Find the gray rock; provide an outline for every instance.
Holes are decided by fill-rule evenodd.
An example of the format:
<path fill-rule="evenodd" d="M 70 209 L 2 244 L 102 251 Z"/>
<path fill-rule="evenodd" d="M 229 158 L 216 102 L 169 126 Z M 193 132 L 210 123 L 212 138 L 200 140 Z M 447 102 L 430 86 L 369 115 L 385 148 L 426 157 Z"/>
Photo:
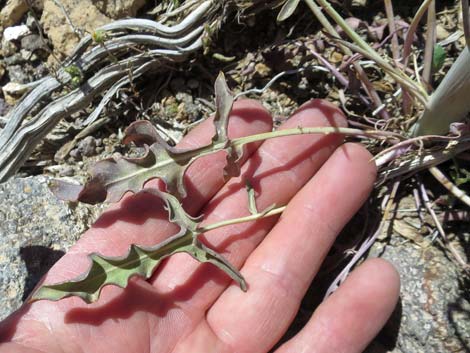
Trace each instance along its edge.
<path fill-rule="evenodd" d="M 36 50 L 40 49 L 44 49 L 44 44 L 41 38 L 38 34 L 31 34 L 26 36 L 21 39 L 21 48 L 28 51 L 33 52 Z"/>
<path fill-rule="evenodd" d="M 77 148 L 80 153 L 82 156 L 86 156 L 88 157 L 94 155 L 96 152 L 96 141 L 94 137 L 92 136 L 88 136 L 79 142 Z"/>
<path fill-rule="evenodd" d="M 69 154 L 71 158 L 73 158 L 75 160 L 80 160 L 82 156 L 81 155 L 80 150 L 79 152 L 78 148 L 74 148 L 76 149 L 72 149 Z"/>
<path fill-rule="evenodd" d="M 179 92 L 177 93 L 176 93 L 175 97 L 178 102 L 181 102 L 187 104 L 191 104 L 193 103 L 193 99 L 192 95 L 185 92 Z"/>
<path fill-rule="evenodd" d="M 25 60 L 21 54 L 19 52 L 5 58 L 4 59 L 4 63 L 8 66 L 19 64 L 20 64 L 26 61 Z"/>
<path fill-rule="evenodd" d="M 68 165 L 65 165 L 62 170 L 61 170 L 59 174 L 62 176 L 68 176 L 70 177 L 74 175 L 75 173 L 74 168 Z"/>
<path fill-rule="evenodd" d="M 47 184 L 49 179 L 43 176 L 37 176 L 23 179 L 13 179 L 0 185 L 0 320 L 4 318 L 19 307 L 41 277 L 64 253 L 71 246 L 96 218 L 99 208 L 82 205 L 74 206 L 59 200 L 48 189 Z"/>
<path fill-rule="evenodd" d="M 400 303 L 379 337 L 382 342 L 388 341 L 385 346 L 390 346 L 390 340 L 394 341 L 389 351 L 395 353 L 426 352 L 468 352 L 470 348 L 470 297 L 468 291 L 469 281 L 465 279 L 461 269 L 440 249 L 437 244 L 418 245 L 412 242 L 408 242 L 395 233 L 388 244 L 376 243 L 371 250 L 370 257 L 375 257 L 379 256 L 392 262 L 400 273 L 401 281 L 401 296 Z M 368 353 L 376 351 L 370 349 Z"/>
<path fill-rule="evenodd" d="M 10 80 L 10 81 L 18 83 L 27 83 L 31 81 L 30 76 L 25 71 L 23 65 L 10 65 L 12 66 L 7 66 L 6 70 L 7 70 Z"/>

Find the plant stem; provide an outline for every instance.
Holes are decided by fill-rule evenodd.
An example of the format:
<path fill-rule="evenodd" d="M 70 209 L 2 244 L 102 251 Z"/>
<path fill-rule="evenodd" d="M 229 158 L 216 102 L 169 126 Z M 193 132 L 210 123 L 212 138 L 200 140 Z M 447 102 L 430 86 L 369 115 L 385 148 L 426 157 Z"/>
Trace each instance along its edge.
<path fill-rule="evenodd" d="M 462 5 L 463 25 L 464 33 L 468 50 L 470 50 L 470 20 L 469 1 L 467 0 L 462 0 Z"/>
<path fill-rule="evenodd" d="M 385 9 L 387 17 L 389 29 L 389 31 L 392 35 L 391 41 L 391 45 L 393 58 L 397 64 L 398 60 L 399 62 L 399 48 L 397 32 L 394 17 L 394 12 L 393 7 L 392 0 L 385 0 L 384 3 L 385 5 Z"/>
<path fill-rule="evenodd" d="M 232 143 L 234 147 L 242 146 L 249 143 L 266 140 L 268 139 L 286 136 L 290 136 L 308 134 L 322 134 L 326 135 L 331 134 L 339 134 L 353 136 L 384 137 L 398 137 L 402 139 L 401 135 L 385 132 L 387 131 L 369 130 L 364 130 L 352 128 L 332 127 L 299 127 L 294 129 L 279 130 L 233 139 Z"/>
<path fill-rule="evenodd" d="M 403 56 L 402 61 L 406 69 L 408 65 L 408 61 L 411 50 L 411 47 L 413 43 L 413 38 L 419 23 L 422 17 L 433 0 L 425 0 L 421 5 L 410 24 L 410 25 L 406 34 L 405 41 L 403 47 Z"/>
<path fill-rule="evenodd" d="M 427 21 L 426 42 L 425 47 L 424 61 L 423 66 L 424 66 L 422 75 L 428 87 L 431 87 L 432 83 L 432 71 L 433 55 L 435 43 L 436 37 L 435 39 L 436 16 L 435 1 L 433 0 L 430 4 L 428 8 Z"/>
<path fill-rule="evenodd" d="M 389 64 L 389 62 L 377 54 L 375 55 L 371 55 L 370 52 L 365 50 L 359 46 L 342 40 L 333 38 L 335 40 L 341 43 L 349 48 L 353 51 L 358 53 L 372 60 L 394 79 L 403 86 L 407 88 L 411 94 L 417 98 L 424 106 L 428 99 L 428 95 L 425 89 L 421 85 L 417 83 L 399 69 L 396 68 Z"/>
<path fill-rule="evenodd" d="M 281 213 L 285 210 L 287 206 L 282 206 L 271 210 L 268 212 L 261 212 L 247 216 L 243 217 L 226 220 L 208 225 L 197 229 L 199 233 L 203 233 L 218 228 L 234 224 L 242 223 L 260 219 L 272 216 Z"/>
<path fill-rule="evenodd" d="M 331 5 L 328 1 L 324 0 L 314 0 L 319 3 L 322 7 L 348 36 L 354 42 L 359 46 L 370 53 L 377 55 L 374 49 L 373 49 L 352 29 L 341 16 Z M 304 0 L 307 4 L 312 10 L 315 5 L 313 0 Z M 322 25 L 330 32 L 330 29 L 326 27 L 322 21 Z"/>
<path fill-rule="evenodd" d="M 463 190 L 458 187 L 453 183 L 435 166 L 434 166 L 430 168 L 429 169 L 430 173 L 450 192 L 461 201 L 470 207 L 470 198 Z"/>

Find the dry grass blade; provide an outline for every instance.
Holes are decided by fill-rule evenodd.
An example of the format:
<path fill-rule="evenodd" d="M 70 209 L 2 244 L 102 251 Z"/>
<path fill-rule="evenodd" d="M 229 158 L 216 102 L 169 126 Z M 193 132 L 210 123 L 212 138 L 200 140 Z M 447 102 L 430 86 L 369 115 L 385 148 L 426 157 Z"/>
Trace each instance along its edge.
<path fill-rule="evenodd" d="M 440 221 L 435 212 L 432 206 L 432 204 L 427 194 L 427 191 L 423 183 L 420 183 L 421 196 L 424 202 L 424 204 L 428 212 L 431 216 L 436 227 L 436 228 L 441 236 L 444 243 L 448 248 L 456 260 L 465 270 L 469 270 L 469 266 L 463 258 L 461 254 L 456 250 L 452 243 L 450 243 Z"/>
<path fill-rule="evenodd" d="M 332 293 L 336 291 L 339 287 L 346 279 L 354 265 L 357 264 L 364 255 L 367 252 L 384 229 L 386 225 L 390 220 L 390 212 L 395 202 L 395 199 L 400 183 L 399 181 L 393 184 L 392 190 L 389 194 L 385 195 L 382 203 L 386 204 L 383 214 L 382 219 L 378 227 L 373 234 L 368 237 L 361 245 L 352 258 L 345 267 L 330 285 L 326 292 L 323 300 L 326 300 Z"/>
<path fill-rule="evenodd" d="M 414 17 L 407 32 L 403 48 L 403 57 L 402 61 L 405 68 L 408 66 L 408 62 L 411 51 L 411 47 L 413 43 L 413 38 L 415 34 L 420 21 L 422 17 L 427 10 L 430 4 L 433 0 L 424 0 Z"/>
<path fill-rule="evenodd" d="M 432 167 L 428 169 L 432 175 L 453 195 L 468 206 L 470 207 L 470 198 L 464 191 L 459 188 L 453 183 L 436 167 Z"/>

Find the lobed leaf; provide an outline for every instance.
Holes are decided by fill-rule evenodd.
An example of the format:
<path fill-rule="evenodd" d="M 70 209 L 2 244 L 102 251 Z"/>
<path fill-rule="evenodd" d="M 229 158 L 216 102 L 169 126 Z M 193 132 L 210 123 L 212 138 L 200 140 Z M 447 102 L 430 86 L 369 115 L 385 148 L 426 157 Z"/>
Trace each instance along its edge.
<path fill-rule="evenodd" d="M 130 125 L 126 132 L 124 143 L 135 142 L 139 147 L 143 145 L 146 149 L 145 156 L 138 158 L 128 158 L 122 157 L 105 159 L 96 163 L 91 169 L 91 177 L 85 185 L 79 189 L 77 185 L 61 181 L 55 181 L 50 185 L 53 192 L 62 199 L 73 201 L 79 201 L 92 204 L 103 202 L 118 202 L 127 191 L 138 193 L 150 179 L 160 178 L 164 181 L 169 192 L 181 198 L 186 197 L 186 191 L 183 181 L 184 172 L 194 160 L 195 150 L 178 150 L 168 145 L 158 134 L 155 127 L 149 121 L 137 121 Z"/>
<path fill-rule="evenodd" d="M 51 285 L 44 285 L 38 288 L 31 297 L 30 302 L 46 299 L 56 301 L 67 297 L 74 296 L 80 297 L 87 303 L 91 303 L 95 301 L 99 298 L 102 288 L 108 285 L 115 285 L 124 288 L 126 287 L 130 278 L 134 276 L 139 276 L 148 279 L 163 259 L 175 253 L 186 251 L 188 247 L 192 247 L 192 239 L 189 232 L 182 232 L 165 242 L 153 247 L 146 248 L 132 245 L 127 255 L 123 257 L 105 257 L 95 253 L 88 255 L 92 262 L 91 266 L 87 273 L 73 280 Z"/>
<path fill-rule="evenodd" d="M 243 154 L 243 146 L 233 146 L 227 135 L 228 122 L 234 99 L 225 81 L 224 74 L 220 73 L 215 83 L 216 111 L 214 119 L 215 132 L 210 145 L 194 149 L 181 150 L 170 146 L 161 138 L 156 129 L 149 121 L 138 121 L 133 123 L 126 129 L 123 143 L 128 144 L 132 142 L 139 146 L 144 146 L 146 150 L 145 155 L 139 158 L 128 158 L 122 157 L 105 159 L 96 163 L 91 169 L 90 178 L 84 186 L 79 186 L 62 181 L 53 181 L 50 186 L 53 192 L 61 199 L 72 201 L 79 201 L 94 204 L 102 202 L 118 202 L 126 192 L 139 192 L 149 180 L 158 178 L 164 181 L 168 192 L 173 194 L 180 199 L 186 197 L 186 189 L 184 183 L 184 174 L 193 161 L 207 154 L 223 150 L 227 153 L 227 163 L 224 169 L 224 177 L 238 176 L 240 172 L 240 160 Z"/>
<path fill-rule="evenodd" d="M 199 220 L 188 215 L 177 198 L 167 193 L 148 189 L 143 192 L 149 192 L 163 199 L 169 215 L 169 220 L 180 226 L 180 231 L 163 242 L 152 247 L 143 247 L 132 244 L 129 251 L 124 257 L 108 257 L 95 253 L 89 255 L 91 262 L 90 269 L 84 274 L 73 280 L 55 284 L 41 286 L 32 295 L 30 302 L 46 299 L 55 301 L 72 296 L 80 297 L 88 304 L 98 299 L 103 288 L 108 285 L 114 285 L 124 288 L 128 285 L 129 280 L 134 276 L 139 276 L 147 279 L 152 275 L 163 259 L 177 253 L 186 252 L 198 261 L 211 263 L 224 271 L 246 291 L 246 283 L 239 271 L 218 253 L 208 248 L 197 240 L 199 233 L 198 228 Z"/>
<path fill-rule="evenodd" d="M 255 192 L 251 184 L 248 180 L 245 180 L 245 184 L 248 197 L 248 208 L 250 212 L 252 215 L 257 214 L 259 213 L 257 207 L 256 203 Z"/>

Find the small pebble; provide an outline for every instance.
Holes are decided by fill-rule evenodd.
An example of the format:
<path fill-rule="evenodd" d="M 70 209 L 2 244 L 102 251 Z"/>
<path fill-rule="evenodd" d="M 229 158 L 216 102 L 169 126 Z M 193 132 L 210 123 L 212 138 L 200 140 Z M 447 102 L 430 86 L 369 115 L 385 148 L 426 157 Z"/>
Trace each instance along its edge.
<path fill-rule="evenodd" d="M 38 49 L 43 48 L 44 44 L 41 39 L 39 35 L 35 34 L 31 34 L 26 36 L 21 39 L 21 48 L 29 51 L 32 52 Z"/>
<path fill-rule="evenodd" d="M 73 167 L 71 166 L 65 165 L 61 171 L 60 171 L 59 175 L 62 176 L 73 176 L 75 174 L 74 171 Z"/>
<path fill-rule="evenodd" d="M 83 157 L 84 156 L 89 157 L 94 155 L 95 154 L 96 144 L 95 138 L 92 136 L 88 136 L 79 142 L 77 148 Z"/>
<path fill-rule="evenodd" d="M 72 149 L 69 154 L 71 158 L 75 159 L 73 160 L 78 160 L 82 157 L 80 152 L 79 152 L 78 148 L 74 148 L 76 149 Z"/>

